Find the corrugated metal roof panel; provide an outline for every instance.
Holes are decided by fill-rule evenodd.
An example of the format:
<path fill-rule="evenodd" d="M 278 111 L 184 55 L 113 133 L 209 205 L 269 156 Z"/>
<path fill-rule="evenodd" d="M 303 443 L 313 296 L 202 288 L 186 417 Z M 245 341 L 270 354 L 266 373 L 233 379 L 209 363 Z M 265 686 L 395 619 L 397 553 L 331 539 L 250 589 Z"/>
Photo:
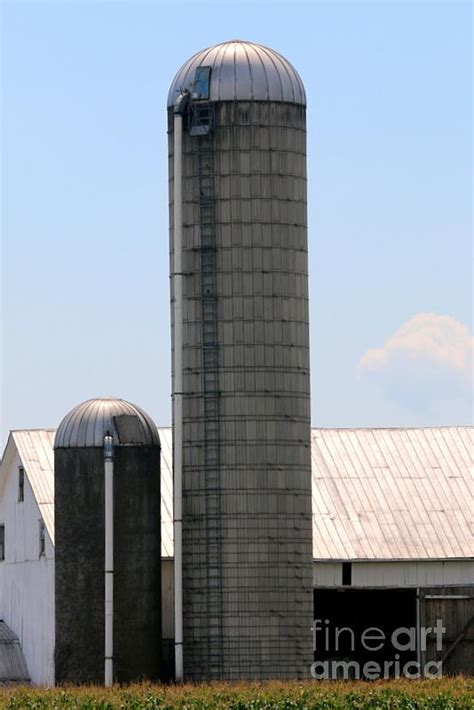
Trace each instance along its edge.
<path fill-rule="evenodd" d="M 18 642 L 18 638 L 10 628 L 2 621 L 0 621 L 0 644 Z"/>
<path fill-rule="evenodd" d="M 473 502 L 472 463 L 469 452 L 474 450 L 474 429 L 470 427 L 445 427 L 422 429 L 312 429 L 312 445 L 313 557 L 322 560 L 346 560 L 443 559 L 472 557 L 474 548 L 472 517 Z M 54 493 L 53 452 L 54 430 L 36 431 L 14 431 L 13 436 L 51 537 L 54 543 Z M 172 431 L 170 427 L 158 428 L 161 445 L 161 470 L 162 557 L 173 557 Z"/>
<path fill-rule="evenodd" d="M 0 621 L 0 683 L 7 684 L 14 682 L 25 682 L 29 681 L 29 674 L 20 644 L 18 638 L 4 622 Z"/>
<path fill-rule="evenodd" d="M 312 429 L 313 519 L 313 555 L 315 559 L 340 560 L 442 559 L 472 557 L 474 546 L 470 516 L 473 492 L 467 464 L 467 452 L 474 442 L 473 428 L 468 427 L 447 427 L 449 428 L 338 430 Z M 170 437 L 166 475 L 169 480 L 166 525 L 170 528 L 165 538 L 172 541 L 172 470 L 171 429 L 159 429 L 163 448 L 164 432 Z M 460 451 L 460 442 L 464 442 L 464 452 Z"/>
<path fill-rule="evenodd" d="M 158 428 L 158 431 L 161 443 L 161 514 L 162 518 L 161 529 L 162 540 L 161 541 L 162 557 L 173 557 L 173 487 L 172 464 L 172 430 L 170 426 L 166 428 Z"/>
<path fill-rule="evenodd" d="M 312 429 L 313 495 L 316 488 L 317 509 L 313 515 L 313 555 L 315 559 L 361 559 L 441 559 L 474 557 L 474 537 L 470 520 L 473 507 L 473 487 L 469 472 L 474 442 L 474 429 L 470 427 L 442 427 L 438 428 L 333 430 Z M 328 545 L 325 533 L 315 516 L 322 510 L 328 510 L 335 524 L 331 542 L 338 548 L 328 556 Z"/>
<path fill-rule="evenodd" d="M 55 435 L 55 429 L 45 430 L 20 430 L 12 432 L 12 436 L 34 495 L 39 507 L 52 543 L 54 544 L 54 453 L 53 446 Z"/>
<path fill-rule="evenodd" d="M 52 542 L 54 546 L 54 444 L 56 429 L 46 430 L 23 430 L 13 431 L 12 435 L 31 487 Z M 163 428 L 158 430 L 161 441 L 161 504 L 162 526 L 162 557 L 173 557 L 173 518 L 172 495 L 172 461 L 171 428 Z"/>

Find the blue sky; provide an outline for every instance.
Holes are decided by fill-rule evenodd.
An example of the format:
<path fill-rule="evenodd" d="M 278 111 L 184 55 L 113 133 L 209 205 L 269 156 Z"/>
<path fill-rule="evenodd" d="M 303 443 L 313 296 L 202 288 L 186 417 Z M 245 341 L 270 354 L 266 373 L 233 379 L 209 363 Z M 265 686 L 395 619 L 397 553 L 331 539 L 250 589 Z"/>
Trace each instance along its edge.
<path fill-rule="evenodd" d="M 308 3 L 60 2 L 18 2 L 2 4 L 2 442 L 10 428 L 55 426 L 74 404 L 91 397 L 116 394 L 146 408 L 161 426 L 170 423 L 170 348 L 168 279 L 166 94 L 173 75 L 188 56 L 208 45 L 235 38 L 252 40 L 271 46 L 290 59 L 304 79 L 308 95 L 309 217 L 313 425 L 322 426 L 397 426 L 466 423 L 470 415 L 472 391 L 468 370 L 471 336 L 472 17 L 470 3 Z"/>

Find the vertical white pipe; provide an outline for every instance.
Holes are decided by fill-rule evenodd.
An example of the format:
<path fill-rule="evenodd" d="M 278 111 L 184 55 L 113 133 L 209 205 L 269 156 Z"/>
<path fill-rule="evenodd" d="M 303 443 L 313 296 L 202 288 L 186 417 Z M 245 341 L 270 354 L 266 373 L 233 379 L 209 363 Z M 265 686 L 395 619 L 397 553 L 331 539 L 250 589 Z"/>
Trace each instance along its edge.
<path fill-rule="evenodd" d="M 173 229 L 174 241 L 173 251 L 174 261 L 173 287 L 174 293 L 174 395 L 173 399 L 174 411 L 174 450 L 173 454 L 174 468 L 174 572 L 175 620 L 175 679 L 180 683 L 183 679 L 183 599 L 182 576 L 182 455 L 183 433 L 182 410 L 182 336 L 183 326 L 182 303 L 182 142 L 183 122 L 182 115 L 176 112 L 174 116 L 174 225 Z"/>
<path fill-rule="evenodd" d="M 114 484 L 113 479 L 113 437 L 106 435 L 104 439 L 104 477 L 105 499 L 105 661 L 104 678 L 105 686 L 112 686 L 113 682 L 113 599 L 114 550 L 113 527 L 114 522 L 113 499 Z"/>

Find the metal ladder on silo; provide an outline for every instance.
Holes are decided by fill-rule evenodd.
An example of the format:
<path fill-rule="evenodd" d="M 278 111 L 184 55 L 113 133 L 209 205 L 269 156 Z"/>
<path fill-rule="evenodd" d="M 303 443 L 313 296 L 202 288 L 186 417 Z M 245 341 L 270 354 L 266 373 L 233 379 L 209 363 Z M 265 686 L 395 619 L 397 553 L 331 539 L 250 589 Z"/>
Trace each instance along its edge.
<path fill-rule="evenodd" d="M 197 133 L 197 158 L 199 185 L 200 224 L 201 318 L 202 356 L 202 381 L 204 425 L 204 472 L 206 503 L 207 604 L 208 628 L 208 671 L 210 678 L 221 679 L 223 643 L 222 634 L 221 529 L 221 510 L 219 464 L 219 366 L 218 362 L 216 242 L 214 175 L 213 106 L 208 104 L 202 107 L 210 129 L 204 133 Z"/>

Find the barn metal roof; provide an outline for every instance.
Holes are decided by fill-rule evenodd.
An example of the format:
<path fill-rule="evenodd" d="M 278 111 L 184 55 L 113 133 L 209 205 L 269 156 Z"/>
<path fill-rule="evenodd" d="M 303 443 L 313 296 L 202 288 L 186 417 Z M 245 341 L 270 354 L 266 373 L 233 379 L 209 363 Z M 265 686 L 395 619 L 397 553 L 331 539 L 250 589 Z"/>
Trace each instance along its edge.
<path fill-rule="evenodd" d="M 252 100 L 259 101 L 285 102 L 306 105 L 306 97 L 303 83 L 298 73 L 291 63 L 276 51 L 259 44 L 240 40 L 232 40 L 202 50 L 186 61 L 176 75 L 170 87 L 168 98 L 168 106 L 173 106 L 182 91 L 186 89 L 192 93 L 196 69 L 200 67 L 211 67 L 209 94 L 209 100 L 213 102 L 239 100 L 248 101 Z"/>
<path fill-rule="evenodd" d="M 464 558 L 474 556 L 472 461 L 474 429 L 470 427 L 444 427 L 438 428 L 388 429 L 312 429 L 313 526 L 313 558 L 323 560 L 383 560 Z"/>
<path fill-rule="evenodd" d="M 1 687 L 7 687 L 11 684 L 18 683 L 24 683 L 29 681 L 29 676 L 26 663 L 23 654 L 18 638 L 4 622 L 0 620 L 0 683 Z"/>
<path fill-rule="evenodd" d="M 114 437 L 115 445 L 159 445 L 155 424 L 149 415 L 137 406 L 124 400 L 115 398 L 101 398 L 88 400 L 78 405 L 67 414 L 59 425 L 54 444 L 54 448 L 98 447 L 102 447 L 104 442 L 104 435 L 110 434 Z"/>
<path fill-rule="evenodd" d="M 51 540 L 54 546 L 54 444 L 56 429 L 11 431 L 11 434 L 32 489 Z M 162 523 L 162 556 L 172 558 L 173 552 L 172 476 L 171 441 L 171 428 L 159 429 L 161 439 L 162 451 L 161 513 Z"/>
<path fill-rule="evenodd" d="M 14 442 L 25 471 L 51 540 L 54 545 L 54 457 L 53 444 L 56 431 L 52 429 L 44 430 L 18 430 L 11 433 Z"/>
<path fill-rule="evenodd" d="M 397 429 L 312 429 L 313 556 L 315 560 L 400 560 L 465 558 L 474 556 L 473 515 L 472 452 L 474 448 L 474 427 L 443 427 L 437 428 Z M 167 510 L 163 519 L 165 556 L 172 556 L 172 453 L 170 428 L 159 428 L 162 445 L 162 511 Z"/>
<path fill-rule="evenodd" d="M 473 513 L 472 452 L 474 448 L 474 427 L 442 427 L 405 429 L 312 429 L 313 557 L 317 560 L 408 560 L 469 558 L 474 556 Z M 54 430 L 36 431 L 14 431 L 13 436 L 36 497 L 41 500 L 48 530 L 54 542 L 53 517 L 54 485 L 52 445 Z M 172 441 L 171 428 L 158 428 L 162 449 L 161 502 L 162 524 L 162 556 L 173 557 L 172 477 Z"/>
<path fill-rule="evenodd" d="M 170 426 L 166 428 L 158 428 L 158 431 L 161 443 L 161 509 L 162 523 L 161 527 L 162 539 L 161 541 L 163 557 L 173 557 L 173 486 L 172 463 L 172 430 Z"/>

